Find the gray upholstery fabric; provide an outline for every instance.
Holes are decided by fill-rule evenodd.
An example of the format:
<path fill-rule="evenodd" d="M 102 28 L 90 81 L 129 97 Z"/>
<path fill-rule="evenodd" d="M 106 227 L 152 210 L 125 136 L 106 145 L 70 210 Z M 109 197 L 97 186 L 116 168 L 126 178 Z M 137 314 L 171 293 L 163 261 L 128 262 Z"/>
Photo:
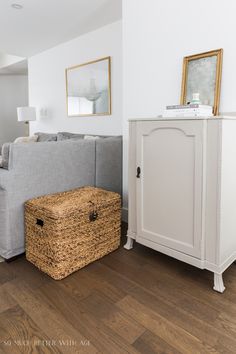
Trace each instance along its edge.
<path fill-rule="evenodd" d="M 58 132 L 57 135 L 57 140 L 59 141 L 71 139 L 83 139 L 84 137 L 84 135 L 82 134 L 78 134 L 66 132 Z"/>
<path fill-rule="evenodd" d="M 8 169 L 9 154 L 10 148 L 11 143 L 6 143 L 4 144 L 3 144 L 1 152 L 2 156 L 1 160 L 1 164 L 0 168 L 1 167 L 5 169 Z"/>
<path fill-rule="evenodd" d="M 93 140 L 97 139 L 101 139 L 102 137 L 95 135 L 97 136 L 93 135 L 85 135 L 84 138 L 85 140 L 89 140 L 89 139 Z"/>
<path fill-rule="evenodd" d="M 95 139 L 96 151 L 96 178 L 95 182 L 96 186 L 109 190 L 114 191 L 122 195 L 122 142 L 122 137 L 106 137 L 106 139 Z"/>
<path fill-rule="evenodd" d="M 111 190 L 121 192 L 121 171 L 117 171 L 123 162 L 115 160 L 121 158 L 121 147 L 122 143 L 121 139 L 116 139 L 112 138 L 109 144 L 109 137 L 107 145 L 96 145 L 104 139 L 93 140 L 61 141 L 54 144 L 49 142 L 26 144 L 10 144 L 9 170 L 0 169 L 0 256 L 7 259 L 24 252 L 24 203 L 28 200 L 39 196 L 68 190 L 87 185 L 96 185 Z M 112 148 L 112 139 L 116 147 Z M 119 152 L 115 152 L 118 148 Z M 108 148 L 110 152 L 106 151 Z"/>
<path fill-rule="evenodd" d="M 41 142 L 46 142 L 57 141 L 57 134 L 45 133 L 41 132 L 38 132 L 34 134 L 38 136 L 38 140 L 36 141 Z"/>
<path fill-rule="evenodd" d="M 112 136 L 95 135 L 91 134 L 82 134 L 66 132 L 58 132 L 57 135 L 57 141 L 72 139 L 82 139 L 86 136 L 97 138 L 97 137 L 102 138 L 111 138 Z M 116 137 L 118 136 L 113 136 Z"/>

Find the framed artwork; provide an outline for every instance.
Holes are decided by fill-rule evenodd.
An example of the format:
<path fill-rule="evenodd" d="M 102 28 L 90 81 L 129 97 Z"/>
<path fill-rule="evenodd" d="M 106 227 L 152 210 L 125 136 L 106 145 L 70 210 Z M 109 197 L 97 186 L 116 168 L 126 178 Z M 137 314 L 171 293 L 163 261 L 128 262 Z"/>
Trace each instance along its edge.
<path fill-rule="evenodd" d="M 107 57 L 86 63 L 68 68 L 66 70 L 66 85 L 67 113 L 69 117 L 82 116 L 111 115 L 111 57 Z"/>
<path fill-rule="evenodd" d="M 186 104 L 192 101 L 193 95 L 197 93 L 199 97 L 201 104 L 207 105 L 211 105 L 213 108 L 213 114 L 215 115 L 219 114 L 219 110 L 220 90 L 221 83 L 222 65 L 223 49 L 215 50 L 203 53 L 184 57 L 183 62 L 182 86 L 181 95 L 181 104 Z"/>

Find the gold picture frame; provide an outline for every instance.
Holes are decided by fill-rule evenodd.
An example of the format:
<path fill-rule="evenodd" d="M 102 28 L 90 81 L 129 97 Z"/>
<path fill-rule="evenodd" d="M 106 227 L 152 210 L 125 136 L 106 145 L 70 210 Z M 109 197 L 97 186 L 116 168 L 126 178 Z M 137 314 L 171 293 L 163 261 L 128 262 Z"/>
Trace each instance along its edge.
<path fill-rule="evenodd" d="M 68 117 L 84 117 L 95 116 L 110 115 L 112 114 L 111 91 L 111 56 L 106 57 L 91 61 L 85 63 L 70 67 L 65 70 L 66 82 L 66 93 L 67 113 Z"/>
<path fill-rule="evenodd" d="M 194 55 L 184 57 L 183 62 L 182 84 L 181 91 L 181 97 L 180 104 L 186 104 L 191 101 L 192 97 L 190 96 L 194 93 L 200 93 L 200 100 L 202 104 L 212 105 L 213 109 L 213 114 L 218 116 L 219 112 L 220 92 L 221 87 L 222 65 L 223 53 L 223 49 L 218 49 Z"/>

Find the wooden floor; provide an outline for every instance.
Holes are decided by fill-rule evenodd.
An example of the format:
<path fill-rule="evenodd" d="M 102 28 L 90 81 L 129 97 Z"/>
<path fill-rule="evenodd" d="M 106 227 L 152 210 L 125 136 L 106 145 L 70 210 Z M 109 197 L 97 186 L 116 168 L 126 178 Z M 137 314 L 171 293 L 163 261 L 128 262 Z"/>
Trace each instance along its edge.
<path fill-rule="evenodd" d="M 127 251 L 122 248 L 98 261 L 75 273 L 62 281 L 54 281 L 39 271 L 22 257 L 9 264 L 0 263 L 0 353 L 100 353 L 104 354 L 129 353 L 184 353 L 188 354 L 223 353 L 236 354 L 236 265 L 232 265 L 225 273 L 226 292 L 222 295 L 212 291 L 213 279 L 211 272 L 202 271 L 144 247 L 136 244 L 132 251 Z"/>

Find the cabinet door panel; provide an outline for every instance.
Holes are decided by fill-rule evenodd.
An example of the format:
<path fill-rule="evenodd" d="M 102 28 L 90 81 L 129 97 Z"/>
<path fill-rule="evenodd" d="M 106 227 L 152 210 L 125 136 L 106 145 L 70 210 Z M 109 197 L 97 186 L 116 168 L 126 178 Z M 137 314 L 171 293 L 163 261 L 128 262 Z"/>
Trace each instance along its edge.
<path fill-rule="evenodd" d="M 140 166 L 141 170 L 141 174 L 139 179 L 137 179 L 137 198 L 138 242 L 142 243 L 142 238 L 174 249 L 196 257 L 200 258 L 201 254 L 202 212 L 202 201 L 203 141 L 203 121 L 171 121 L 159 122 L 138 122 L 137 127 L 137 167 Z"/>

